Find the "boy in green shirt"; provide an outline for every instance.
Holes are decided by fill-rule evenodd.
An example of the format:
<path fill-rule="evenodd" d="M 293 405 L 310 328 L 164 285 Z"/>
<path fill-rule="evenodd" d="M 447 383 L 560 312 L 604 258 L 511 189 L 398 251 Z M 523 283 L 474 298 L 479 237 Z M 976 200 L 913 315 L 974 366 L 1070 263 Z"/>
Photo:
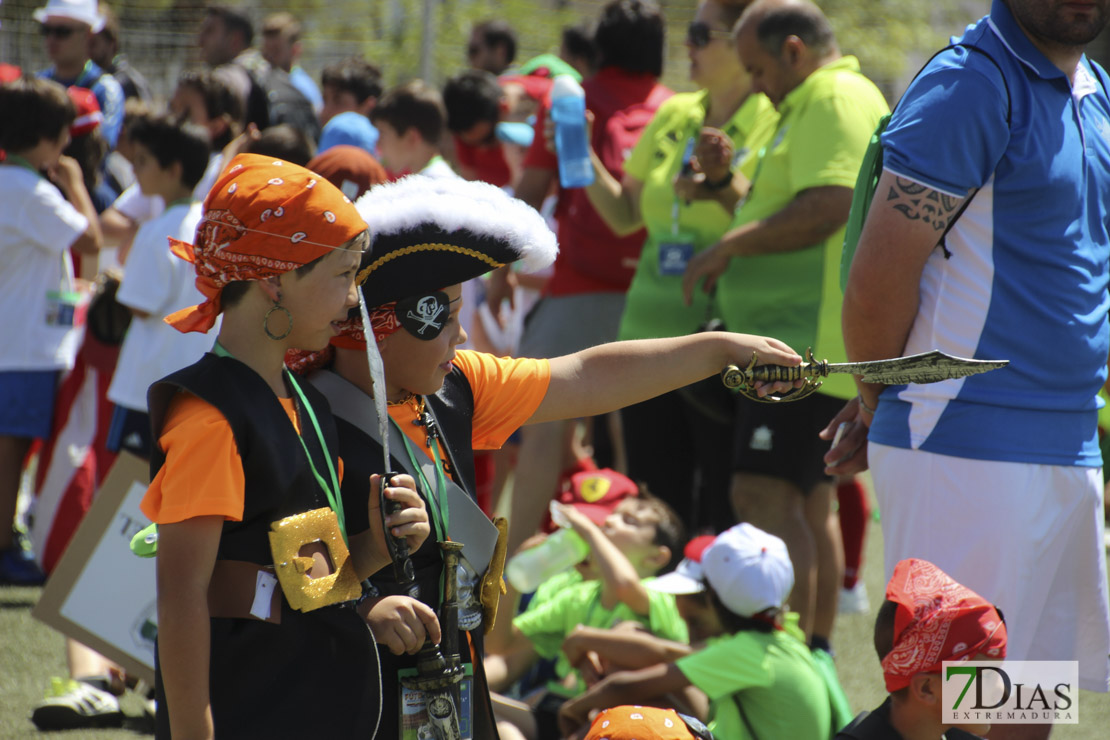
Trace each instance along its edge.
<path fill-rule="evenodd" d="M 710 636 L 704 648 L 695 652 L 683 645 L 645 642 L 633 648 L 645 661 L 656 660 L 654 666 L 612 674 L 593 686 L 587 693 L 563 704 L 559 717 L 561 730 L 569 735 L 586 723 L 590 710 L 626 703 L 641 703 L 695 686 L 709 698 L 710 728 L 717 737 L 736 739 L 776 737 L 828 739 L 833 731 L 829 692 L 805 644 L 796 635 L 796 627 L 784 626 L 784 603 L 793 585 L 793 570 L 783 541 L 744 522 L 719 535 L 702 553 L 700 573 L 687 571 L 662 578 L 652 586 L 681 594 L 678 605 L 693 632 Z"/>
<path fill-rule="evenodd" d="M 573 686 L 570 693 L 584 690 L 586 683 L 561 652 L 563 641 L 579 624 L 608 629 L 624 622 L 638 622 L 657 636 L 683 643 L 687 642 L 687 631 L 672 595 L 650 590 L 647 585 L 651 578 L 669 566 L 684 542 L 683 526 L 677 515 L 662 501 L 641 490 L 640 496 L 623 499 L 600 527 L 574 506 L 558 505 L 573 528 L 590 547 L 585 577 L 589 579 L 566 588 L 549 600 L 514 619 L 508 650 L 485 657 L 485 668 L 491 689 L 504 689 L 518 678 L 539 658 L 557 658 L 555 675 Z M 540 715 L 521 716 L 511 717 L 527 737 L 544 737 L 543 728 L 554 729 L 554 718 Z"/>

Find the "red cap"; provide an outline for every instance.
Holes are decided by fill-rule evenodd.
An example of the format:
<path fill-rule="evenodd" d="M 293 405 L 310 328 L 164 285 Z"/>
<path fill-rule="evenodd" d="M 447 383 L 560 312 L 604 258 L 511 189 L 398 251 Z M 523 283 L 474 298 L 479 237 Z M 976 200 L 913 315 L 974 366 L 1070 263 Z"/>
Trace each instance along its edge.
<path fill-rule="evenodd" d="M 623 498 L 638 495 L 638 487 L 632 480 L 618 472 L 608 468 L 580 472 L 571 476 L 569 487 L 559 494 L 557 499 L 560 503 L 573 505 L 600 526 Z"/>
<path fill-rule="evenodd" d="M 69 130 L 70 136 L 75 138 L 89 133 L 97 128 L 104 119 L 98 102 L 94 94 L 91 90 L 81 87 L 71 86 L 66 89 L 68 94 L 75 106 L 77 115 Z"/>

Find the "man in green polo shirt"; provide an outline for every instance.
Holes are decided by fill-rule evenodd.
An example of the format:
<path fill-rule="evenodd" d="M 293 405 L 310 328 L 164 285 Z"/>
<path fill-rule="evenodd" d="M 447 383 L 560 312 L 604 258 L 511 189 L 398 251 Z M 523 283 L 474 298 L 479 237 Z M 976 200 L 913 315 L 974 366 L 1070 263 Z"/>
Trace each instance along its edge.
<path fill-rule="evenodd" d="M 840 325 L 839 259 L 855 181 L 870 136 L 888 107 L 880 91 L 861 74 L 855 57 L 841 55 L 828 19 L 809 0 L 760 0 L 748 7 L 733 32 L 740 60 L 752 77 L 754 90 L 765 93 L 781 114 L 778 129 L 762 152 L 746 199 L 738 207 L 731 230 L 713 247 L 691 258 L 682 285 L 688 302 L 700 282 L 706 291 L 716 286 L 719 304 L 729 329 L 747 332 L 770 331 L 801 353 L 811 346 L 819 359 L 845 360 Z M 737 516 L 785 539 L 798 576 L 790 605 L 799 613 L 812 645 L 825 648 L 835 616 L 842 566 L 838 526 L 831 513 L 832 481 L 824 472 L 824 445 L 816 435 L 855 390 L 846 376 L 826 381 L 820 392 L 794 404 L 760 404 L 743 399 L 736 432 L 732 501 Z M 727 269 L 735 258 L 743 269 Z"/>

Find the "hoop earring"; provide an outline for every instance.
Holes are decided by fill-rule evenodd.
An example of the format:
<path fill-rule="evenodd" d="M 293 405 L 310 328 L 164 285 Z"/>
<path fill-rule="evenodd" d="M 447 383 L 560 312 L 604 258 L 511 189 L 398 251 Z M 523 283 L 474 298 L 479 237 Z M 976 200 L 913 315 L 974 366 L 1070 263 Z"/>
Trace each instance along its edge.
<path fill-rule="evenodd" d="M 276 301 L 273 306 L 266 312 L 263 322 L 263 328 L 266 335 L 272 340 L 278 341 L 284 339 L 291 333 L 293 326 L 293 319 L 291 313 Z M 287 326 L 282 334 L 279 335 L 272 333 L 268 326 L 269 317 L 276 311 L 280 311 L 285 314 L 287 321 Z"/>

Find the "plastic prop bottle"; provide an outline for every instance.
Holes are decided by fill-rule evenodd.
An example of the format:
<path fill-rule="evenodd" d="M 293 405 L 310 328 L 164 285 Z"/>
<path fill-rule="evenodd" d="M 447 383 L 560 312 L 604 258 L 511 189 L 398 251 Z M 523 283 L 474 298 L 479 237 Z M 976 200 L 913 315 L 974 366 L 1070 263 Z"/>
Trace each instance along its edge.
<path fill-rule="evenodd" d="M 563 188 L 580 188 L 593 184 L 595 177 L 591 161 L 585 113 L 585 93 L 580 84 L 567 74 L 555 77 L 551 92 L 551 109 L 550 114 L 555 126 L 554 132 L 560 182 Z"/>

